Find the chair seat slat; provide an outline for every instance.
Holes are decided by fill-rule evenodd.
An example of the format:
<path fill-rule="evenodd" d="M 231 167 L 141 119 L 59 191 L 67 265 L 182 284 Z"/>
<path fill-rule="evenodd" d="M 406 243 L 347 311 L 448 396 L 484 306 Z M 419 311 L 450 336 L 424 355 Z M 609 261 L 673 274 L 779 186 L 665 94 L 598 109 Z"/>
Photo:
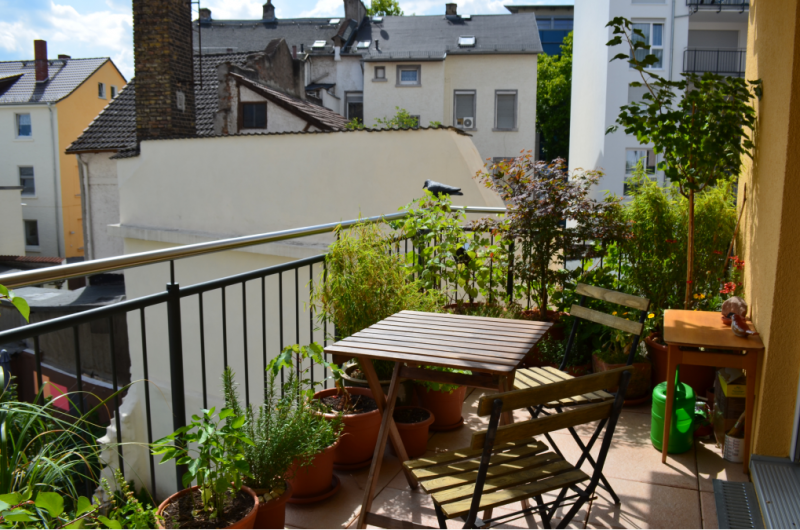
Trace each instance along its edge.
<path fill-rule="evenodd" d="M 421 481 L 446 476 L 459 474 L 479 468 L 480 459 L 471 459 L 463 461 L 450 463 L 449 464 L 424 468 L 413 469 L 412 472 L 417 479 Z M 514 448 L 508 451 L 495 453 L 491 456 L 490 465 L 495 464 L 512 461 L 519 458 L 543 452 L 547 450 L 547 446 L 539 442 L 535 442 L 530 445 Z"/>
<path fill-rule="evenodd" d="M 584 295 L 593 298 L 644 311 L 648 309 L 649 303 L 648 299 L 599 287 L 579 283 L 576 288 L 575 292 L 580 295 Z"/>
<path fill-rule="evenodd" d="M 573 305 L 570 310 L 570 315 L 576 317 L 587 320 L 636 335 L 641 335 L 643 325 L 639 323 L 584 307 L 577 305 Z"/>
<path fill-rule="evenodd" d="M 451 462 L 455 462 L 471 458 L 481 454 L 482 450 L 475 450 L 468 448 L 463 448 L 455 450 L 448 451 L 429 456 L 424 456 L 417 459 L 404 462 L 403 466 L 410 470 L 435 466 Z M 530 444 L 531 440 L 518 441 L 505 444 L 497 444 L 493 451 L 501 451 L 521 446 L 526 446 Z"/>

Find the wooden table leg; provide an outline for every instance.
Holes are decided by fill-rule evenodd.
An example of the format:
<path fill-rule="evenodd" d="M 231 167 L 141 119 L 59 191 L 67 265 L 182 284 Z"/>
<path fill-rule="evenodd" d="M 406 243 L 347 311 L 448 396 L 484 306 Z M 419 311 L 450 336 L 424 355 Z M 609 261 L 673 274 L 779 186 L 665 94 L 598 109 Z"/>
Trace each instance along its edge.
<path fill-rule="evenodd" d="M 677 346 L 668 345 L 667 387 L 667 392 L 665 408 L 664 423 L 664 431 L 662 441 L 662 463 L 666 463 L 668 452 L 669 435 L 671 426 L 671 422 L 673 411 L 673 404 L 676 384 L 675 383 L 676 373 L 680 360 L 680 352 Z"/>
<path fill-rule="evenodd" d="M 753 421 L 755 406 L 755 389 L 757 376 L 758 356 L 756 352 L 749 351 L 746 355 L 748 362 L 748 366 L 746 369 L 746 399 L 744 445 L 743 470 L 745 474 L 749 474 L 749 461 L 751 450 L 751 444 L 753 428 Z"/>
<path fill-rule="evenodd" d="M 382 419 L 377 443 L 367 479 L 366 488 L 358 521 L 357 528 L 366 528 L 366 518 L 371 508 L 374 493 L 376 489 L 383 457 L 386 447 L 390 430 L 390 425 L 394 422 L 392 417 L 398 393 L 400 383 L 399 379 L 400 363 L 395 363 L 390 385 L 389 396 L 382 414 Z M 372 364 L 370 360 L 361 364 Z"/>
<path fill-rule="evenodd" d="M 379 410 L 383 414 L 386 406 L 383 391 L 373 364 L 370 359 L 360 359 L 360 364 L 365 375 Z M 394 421 L 390 416 L 389 421 L 389 439 L 398 458 L 403 462 L 410 460 Z M 410 488 L 415 489 L 419 488 L 419 483 L 410 471 L 403 467 L 402 468 Z"/>

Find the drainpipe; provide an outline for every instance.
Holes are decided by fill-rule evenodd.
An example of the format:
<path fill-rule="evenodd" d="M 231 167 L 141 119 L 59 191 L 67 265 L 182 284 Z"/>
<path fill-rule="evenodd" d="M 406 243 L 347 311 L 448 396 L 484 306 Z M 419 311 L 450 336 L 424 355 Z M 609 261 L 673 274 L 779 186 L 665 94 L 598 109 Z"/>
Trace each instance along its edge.
<path fill-rule="evenodd" d="M 66 257 L 65 246 L 62 240 L 63 220 L 63 210 L 60 177 L 60 167 L 58 161 L 58 148 L 56 131 L 56 127 L 52 104 L 48 101 L 47 106 L 50 113 L 51 139 L 53 146 L 53 163 L 54 189 L 56 196 L 55 210 L 56 224 L 56 231 L 57 251 L 60 257 Z"/>
<path fill-rule="evenodd" d="M 89 178 L 88 164 L 82 158 L 82 154 L 76 154 L 79 166 L 79 170 L 81 174 L 82 188 L 82 213 L 84 229 L 84 251 L 85 259 L 90 260 L 94 259 L 93 250 L 93 229 L 91 219 L 91 200 L 89 190 Z"/>

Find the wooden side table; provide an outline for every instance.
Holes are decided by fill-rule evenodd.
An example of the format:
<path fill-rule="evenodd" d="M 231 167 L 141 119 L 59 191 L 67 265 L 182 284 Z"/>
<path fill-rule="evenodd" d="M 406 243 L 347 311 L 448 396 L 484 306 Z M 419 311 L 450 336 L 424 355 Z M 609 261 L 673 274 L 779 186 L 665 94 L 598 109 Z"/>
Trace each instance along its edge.
<path fill-rule="evenodd" d="M 744 473 L 748 472 L 755 400 L 755 387 L 757 376 L 759 353 L 765 349 L 763 343 L 758 335 L 742 338 L 735 336 L 730 327 L 722 324 L 720 312 L 705 312 L 686 310 L 666 310 L 664 317 L 664 340 L 668 347 L 667 392 L 662 449 L 662 463 L 666 463 L 675 388 L 675 374 L 679 365 L 699 365 L 704 366 L 738 368 L 746 370 L 746 402 L 744 447 L 745 451 L 743 462 Z"/>

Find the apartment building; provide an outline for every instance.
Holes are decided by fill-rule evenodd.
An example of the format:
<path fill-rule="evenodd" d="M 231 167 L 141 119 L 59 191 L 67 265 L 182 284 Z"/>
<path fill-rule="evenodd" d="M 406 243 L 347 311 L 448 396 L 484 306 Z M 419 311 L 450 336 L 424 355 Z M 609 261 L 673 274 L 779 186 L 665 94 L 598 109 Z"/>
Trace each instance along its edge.
<path fill-rule="evenodd" d="M 630 82 L 641 80 L 638 73 L 623 61 L 610 61 L 617 53 L 627 53 L 628 49 L 622 45 L 611 48 L 604 45 L 612 36 L 606 25 L 613 17 L 623 16 L 629 19 L 644 33 L 651 50 L 661 61 L 651 67 L 653 72 L 668 79 L 677 80 L 685 73 L 713 72 L 721 75 L 744 76 L 748 20 L 749 0 L 575 0 L 572 102 L 570 149 L 570 168 L 602 168 L 606 175 L 594 193 L 601 195 L 606 189 L 620 196 L 627 194 L 626 180 L 640 160 L 664 184 L 664 176 L 655 170 L 658 159 L 651 146 L 643 145 L 622 130 L 606 135 L 605 130 L 614 123 L 621 106 L 642 98 L 645 88 L 630 88 Z"/>
<path fill-rule="evenodd" d="M 84 251 L 79 172 L 75 157 L 65 154 L 65 150 L 109 101 L 114 98 L 127 82 L 109 58 L 74 59 L 66 55 L 59 55 L 57 59 L 48 59 L 46 42 L 38 39 L 34 42 L 35 60 L 0 62 L 0 176 L 0 186 L 21 186 L 22 211 L 25 243 L 24 249 L 26 255 L 74 258 L 83 256 Z"/>
<path fill-rule="evenodd" d="M 562 42 L 573 29 L 574 13 L 574 5 L 542 4 L 523 5 L 518 4 L 504 6 L 511 14 L 535 13 L 539 35 L 544 53 L 548 55 L 560 55 Z"/>

